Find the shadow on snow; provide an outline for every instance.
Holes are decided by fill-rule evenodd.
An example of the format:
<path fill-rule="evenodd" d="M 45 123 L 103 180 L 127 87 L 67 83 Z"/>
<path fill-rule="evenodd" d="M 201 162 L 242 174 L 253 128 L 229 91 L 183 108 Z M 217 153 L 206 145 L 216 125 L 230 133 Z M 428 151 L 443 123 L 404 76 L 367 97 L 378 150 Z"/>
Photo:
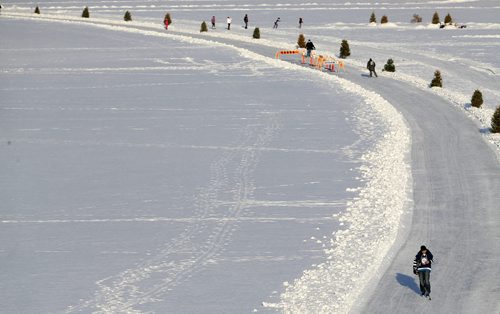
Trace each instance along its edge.
<path fill-rule="evenodd" d="M 407 287 L 415 292 L 415 293 L 420 294 L 420 289 L 417 282 L 416 282 L 414 277 L 406 275 L 401 273 L 397 273 L 396 275 L 396 279 L 399 284 L 403 286 Z"/>

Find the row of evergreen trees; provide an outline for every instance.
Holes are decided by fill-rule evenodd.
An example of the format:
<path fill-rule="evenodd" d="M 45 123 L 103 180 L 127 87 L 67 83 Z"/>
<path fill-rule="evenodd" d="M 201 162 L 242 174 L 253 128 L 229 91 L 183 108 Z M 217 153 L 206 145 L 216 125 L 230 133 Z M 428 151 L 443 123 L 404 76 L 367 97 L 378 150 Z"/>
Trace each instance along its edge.
<path fill-rule="evenodd" d="M 432 24 L 440 24 L 439 13 L 435 12 L 432 18 Z M 85 7 L 82 13 L 82 18 L 90 18 L 90 13 L 88 7 Z M 445 18 L 444 21 L 445 24 L 452 24 L 453 20 L 450 14 L 448 13 Z M 130 12 L 126 11 L 124 15 L 124 21 L 132 21 L 132 17 Z M 377 18 L 376 20 L 375 12 L 372 12 L 369 22 L 372 23 L 377 23 Z M 380 23 L 383 24 L 388 23 L 388 17 L 385 15 L 381 17 Z M 421 22 L 422 19 L 415 13 L 412 21 Z M 170 25 L 172 21 L 169 13 L 168 12 L 165 18 L 168 19 Z M 39 6 L 36 6 L 34 13 L 36 14 L 40 14 Z M 208 31 L 208 27 L 207 30 L 200 30 L 201 32 Z M 202 26 L 204 22 L 206 24 L 204 21 L 202 24 Z"/>
<path fill-rule="evenodd" d="M 496 110 L 493 116 L 491 125 L 493 133 L 500 133 L 500 105 Z M 483 99 L 481 91 L 477 89 L 474 92 L 471 99 L 471 106 L 479 108 L 483 105 Z M 347 40 L 342 40 L 339 56 L 341 58 L 345 58 L 351 55 L 349 45 Z M 438 87 L 442 88 L 442 77 L 440 71 L 436 70 L 434 74 L 434 77 L 430 83 L 430 87 Z M 384 66 L 384 71 L 391 72 L 395 72 L 395 67 L 393 59 L 388 59 L 386 64 Z M 305 46 L 305 38 L 303 34 L 300 34 L 297 42 L 299 47 L 304 48 Z"/>
<path fill-rule="evenodd" d="M 372 12 L 372 13 L 369 20 L 370 23 L 377 23 L 377 21 L 375 13 L 376 12 Z M 389 23 L 387 22 L 389 21 L 387 16 L 385 15 L 383 15 L 380 21 L 381 24 Z"/>
<path fill-rule="evenodd" d="M 491 133 L 500 133 L 500 106 L 498 106 L 495 111 L 492 117 L 491 124 Z M 471 106 L 477 108 L 481 108 L 483 101 L 483 97 L 481 91 L 477 88 L 473 93 L 471 100 Z M 436 70 L 434 74 L 434 78 L 431 82 L 430 87 L 442 87 L 442 79 L 440 71 Z"/>
<path fill-rule="evenodd" d="M 491 124 L 491 132 L 494 133 L 500 133 L 500 106 L 498 106 L 495 111 L 492 117 Z M 483 99 L 481 91 L 478 89 L 476 89 L 473 94 L 471 100 L 471 106 L 478 108 L 482 108 L 481 107 L 483 103 Z"/>
<path fill-rule="evenodd" d="M 81 17 L 84 18 L 89 18 L 90 16 L 89 10 L 88 7 L 85 7 L 82 13 Z M 37 14 L 41 14 L 39 6 L 36 6 L 34 13 Z M 127 11 L 125 15 L 125 16 L 129 15 L 131 21 L 130 13 Z"/>
<path fill-rule="evenodd" d="M 440 24 L 441 22 L 439 16 L 440 15 L 436 12 L 435 12 L 432 18 L 431 24 Z M 453 23 L 453 19 L 449 13 L 445 16 L 444 23 L 445 24 L 451 24 Z"/>
<path fill-rule="evenodd" d="M 441 23 L 439 15 L 436 11 L 433 15 L 431 22 L 433 24 L 439 24 Z M 451 24 L 453 23 L 453 19 L 449 13 L 445 16 L 444 23 L 447 24 Z M 423 22 L 422 21 L 422 19 L 418 14 L 414 14 L 412 19 L 411 21 L 415 23 Z M 377 23 L 377 19 L 375 13 L 376 12 L 372 12 L 369 21 L 371 23 Z M 382 24 L 388 23 L 388 17 L 385 15 L 383 15 L 380 21 L 381 25 Z"/>
<path fill-rule="evenodd" d="M 90 12 L 88 7 L 85 7 L 82 12 L 81 17 L 84 18 L 90 18 Z M 124 15 L 124 21 L 132 21 L 132 16 L 130 12 L 128 11 L 126 11 Z M 39 6 L 36 6 L 34 13 L 37 14 L 41 14 Z M 169 26 L 171 23 L 171 18 L 169 13 L 168 12 L 165 18 L 168 18 L 169 22 Z"/>
<path fill-rule="evenodd" d="M 432 18 L 432 24 L 440 24 L 439 13 L 435 12 Z M 82 18 L 89 18 L 90 16 L 88 7 L 85 7 L 82 13 Z M 444 21 L 445 24 L 452 24 L 453 20 L 450 14 L 448 13 L 445 18 Z M 126 11 L 124 15 L 124 21 L 132 21 L 132 17 L 130 12 Z M 377 18 L 376 20 L 375 12 L 372 12 L 370 19 L 370 23 L 377 23 Z M 380 23 L 383 24 L 388 23 L 388 17 L 385 15 L 381 17 Z M 412 21 L 421 22 L 422 19 L 418 15 L 414 14 Z M 34 13 L 40 14 L 39 6 L 36 6 Z M 166 19 L 168 18 L 170 26 L 171 23 L 171 18 L 169 13 L 167 13 Z M 202 32 L 208 31 L 208 27 L 206 30 L 199 30 Z M 202 26 L 204 22 L 206 24 L 204 21 L 202 24 Z"/>

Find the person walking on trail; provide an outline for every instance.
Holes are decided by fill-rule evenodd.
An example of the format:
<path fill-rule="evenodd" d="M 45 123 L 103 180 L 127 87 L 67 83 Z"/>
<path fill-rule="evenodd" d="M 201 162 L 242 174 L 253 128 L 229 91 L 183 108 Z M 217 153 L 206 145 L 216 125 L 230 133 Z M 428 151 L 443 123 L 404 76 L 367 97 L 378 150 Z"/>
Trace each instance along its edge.
<path fill-rule="evenodd" d="M 230 30 L 231 22 L 232 22 L 232 18 L 228 16 L 227 19 L 227 29 Z"/>
<path fill-rule="evenodd" d="M 305 46 L 307 53 L 306 57 L 311 57 L 311 51 L 316 49 L 314 45 L 310 39 L 309 38 Z"/>
<path fill-rule="evenodd" d="M 427 246 L 422 245 L 419 251 L 415 257 L 413 264 L 413 273 L 419 276 L 419 284 L 422 297 L 423 296 L 430 298 L 431 287 L 430 284 L 430 279 L 431 265 L 433 260 L 433 256 L 431 252 L 425 247 Z"/>
<path fill-rule="evenodd" d="M 278 24 L 280 21 L 280 17 L 278 17 L 276 21 L 274 23 L 273 29 L 277 29 L 278 28 Z"/>
<path fill-rule="evenodd" d="M 367 68 L 370 72 L 370 76 L 371 78 L 373 73 L 376 76 L 374 77 L 378 77 L 377 72 L 376 74 L 375 67 L 376 65 L 374 61 L 370 58 L 367 64 Z"/>
<path fill-rule="evenodd" d="M 169 22 L 167 17 L 165 17 L 164 20 L 165 29 L 168 30 Z"/>
<path fill-rule="evenodd" d="M 249 22 L 248 16 L 246 13 L 243 20 L 245 24 L 245 29 L 247 29 L 248 25 L 248 20 Z"/>
<path fill-rule="evenodd" d="M 216 20 L 215 16 L 212 16 L 211 20 L 212 28 L 213 29 L 217 28 L 216 27 L 215 22 L 216 24 Z"/>
<path fill-rule="evenodd" d="M 301 16 L 299 19 L 299 28 L 301 28 L 303 23 L 303 20 Z"/>

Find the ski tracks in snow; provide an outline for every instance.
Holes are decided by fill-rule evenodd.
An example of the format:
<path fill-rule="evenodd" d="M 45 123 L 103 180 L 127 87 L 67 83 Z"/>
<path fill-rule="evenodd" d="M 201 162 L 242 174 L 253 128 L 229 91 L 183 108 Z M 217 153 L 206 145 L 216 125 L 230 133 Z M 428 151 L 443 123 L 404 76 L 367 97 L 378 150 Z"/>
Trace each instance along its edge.
<path fill-rule="evenodd" d="M 94 297 L 75 306 L 68 307 L 63 313 L 70 313 L 86 310 L 105 313 L 141 313 L 133 307 L 143 304 L 158 301 L 177 285 L 189 278 L 221 254 L 225 246 L 229 242 L 238 222 L 238 218 L 244 216 L 245 209 L 252 205 L 251 199 L 255 188 L 253 176 L 262 152 L 259 148 L 267 145 L 280 129 L 279 115 L 274 113 L 261 113 L 265 125 L 252 124 L 244 128 L 237 146 L 241 149 L 221 151 L 221 156 L 212 163 L 210 170 L 211 179 L 208 185 L 199 192 L 195 202 L 196 214 L 183 232 L 171 240 L 153 257 L 116 275 L 101 280 L 96 283 L 98 287 Z M 216 218 L 215 222 L 206 218 Z"/>
<path fill-rule="evenodd" d="M 79 23 L 115 31 L 123 31 L 150 36 L 164 37 L 189 43 L 208 44 L 233 49 L 244 57 L 259 61 L 270 66 L 304 73 L 315 77 L 365 100 L 368 107 L 379 114 L 387 123 L 389 130 L 374 150 L 362 157 L 366 166 L 361 169 L 368 184 L 360 193 L 360 198 L 348 206 L 347 212 L 340 220 L 350 225 L 348 229 L 333 236 L 330 248 L 325 250 L 325 257 L 330 260 L 314 269 L 305 271 L 304 275 L 287 288 L 280 303 L 274 305 L 286 311 L 305 310 L 309 312 L 342 311 L 350 308 L 368 280 L 373 276 L 361 260 L 377 264 L 382 259 L 370 259 L 371 256 L 384 256 L 392 245 L 397 234 L 400 217 L 406 205 L 410 182 L 406 157 L 409 145 L 408 129 L 400 114 L 378 94 L 365 90 L 359 85 L 326 73 L 274 59 L 252 51 L 256 47 L 232 38 L 222 38 L 222 42 L 191 34 L 176 34 L 161 32 L 158 26 L 126 24 L 101 19 L 89 21 L 68 17 L 43 18 L 64 23 Z M 67 308 L 64 313 L 81 311 L 134 313 L 139 311 L 138 306 L 163 299 L 170 290 L 207 265 L 223 251 L 225 244 L 229 242 L 238 217 L 243 217 L 246 206 L 251 206 L 251 199 L 254 188 L 252 176 L 256 168 L 262 149 L 279 129 L 279 116 L 274 113 L 263 113 L 266 126 L 246 126 L 237 145 L 241 149 L 221 151 L 221 156 L 211 165 L 211 179 L 207 187 L 201 190 L 194 205 L 199 220 L 188 225 L 186 230 L 160 248 L 156 255 L 129 269 L 97 282 L 98 287 L 93 298 Z M 367 234 L 376 234 L 382 231 L 384 236 L 380 238 L 368 238 Z M 212 226 L 205 218 L 220 217 Z M 37 18 L 27 15 L 11 15 L 12 18 Z M 339 265 L 342 269 L 342 280 L 337 280 Z M 273 47 L 268 46 L 266 52 L 272 54 Z M 342 281 L 350 277 L 348 286 Z M 393 194 L 386 194 L 389 189 Z"/>

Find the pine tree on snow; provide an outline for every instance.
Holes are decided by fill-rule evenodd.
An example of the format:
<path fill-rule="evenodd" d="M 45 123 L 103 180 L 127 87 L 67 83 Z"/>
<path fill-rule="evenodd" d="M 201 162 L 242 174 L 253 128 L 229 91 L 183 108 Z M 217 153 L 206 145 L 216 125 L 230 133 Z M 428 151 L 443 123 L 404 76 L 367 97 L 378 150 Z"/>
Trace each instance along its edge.
<path fill-rule="evenodd" d="M 260 39 L 260 30 L 257 26 L 254 30 L 252 37 L 255 39 Z"/>
<path fill-rule="evenodd" d="M 131 13 L 128 11 L 126 11 L 124 17 L 124 21 L 132 21 Z"/>
<path fill-rule="evenodd" d="M 439 70 L 436 70 L 434 74 L 434 77 L 432 81 L 431 82 L 430 87 L 442 87 L 442 81 L 441 74 Z"/>
<path fill-rule="evenodd" d="M 432 24 L 440 24 L 440 20 L 439 16 L 437 12 L 435 12 L 432 18 Z"/>
<path fill-rule="evenodd" d="M 481 91 L 477 89 L 478 90 L 475 90 L 472 96 L 471 101 L 471 106 L 478 108 L 480 108 L 483 103 L 483 99 Z"/>
<path fill-rule="evenodd" d="M 339 57 L 345 59 L 346 57 L 351 55 L 350 48 L 348 43 L 347 40 L 342 40 Z"/>
<path fill-rule="evenodd" d="M 200 28 L 200 32 L 208 32 L 208 28 L 206 23 L 207 22 L 203 21 Z"/>
<path fill-rule="evenodd" d="M 491 132 L 494 133 L 500 133 L 500 106 L 498 106 L 495 111 L 492 117 L 491 126 Z"/>
<path fill-rule="evenodd" d="M 305 36 L 302 34 L 300 34 L 298 38 L 297 44 L 299 48 L 304 48 L 306 47 L 306 43 Z"/>
<path fill-rule="evenodd" d="M 82 13 L 82 18 L 89 18 L 90 16 L 88 7 L 85 7 Z"/>

